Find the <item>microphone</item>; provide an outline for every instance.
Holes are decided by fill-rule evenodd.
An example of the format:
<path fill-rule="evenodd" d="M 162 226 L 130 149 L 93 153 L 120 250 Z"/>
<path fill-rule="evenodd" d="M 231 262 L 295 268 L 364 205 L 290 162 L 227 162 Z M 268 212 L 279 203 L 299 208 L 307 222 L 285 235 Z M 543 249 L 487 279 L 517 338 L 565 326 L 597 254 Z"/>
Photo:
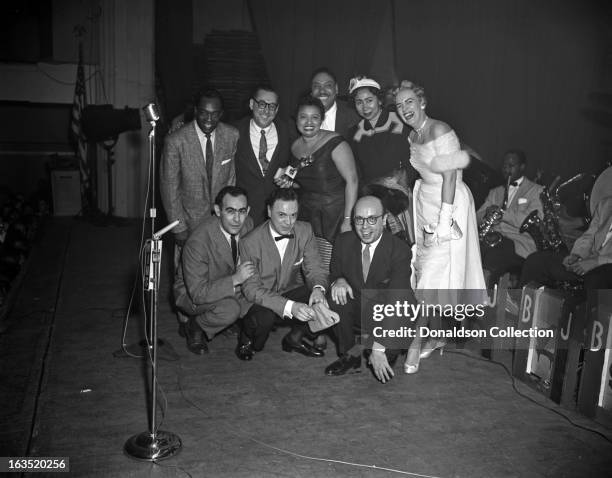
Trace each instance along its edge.
<path fill-rule="evenodd" d="M 180 221 L 176 220 L 170 224 L 153 234 L 153 239 L 155 240 L 159 240 L 163 234 L 164 234 L 178 225 Z"/>
<path fill-rule="evenodd" d="M 155 122 L 159 120 L 160 118 L 159 111 L 157 106 L 155 103 L 151 103 L 142 108 L 144 109 L 143 110 L 147 121 L 151 122 Z"/>

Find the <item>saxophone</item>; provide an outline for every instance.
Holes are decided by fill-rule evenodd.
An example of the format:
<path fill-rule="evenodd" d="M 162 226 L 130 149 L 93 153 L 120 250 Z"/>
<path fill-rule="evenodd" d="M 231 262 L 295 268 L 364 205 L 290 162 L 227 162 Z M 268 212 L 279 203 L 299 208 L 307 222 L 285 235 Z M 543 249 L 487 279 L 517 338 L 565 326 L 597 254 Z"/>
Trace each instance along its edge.
<path fill-rule="evenodd" d="M 492 248 L 498 246 L 502 239 L 502 237 L 500 233 L 496 231 L 490 231 L 494 226 L 500 223 L 504 212 L 502 208 L 497 208 L 487 213 L 484 218 L 478 229 L 479 240 L 486 246 Z"/>
<path fill-rule="evenodd" d="M 532 211 L 525 219 L 520 227 L 519 232 L 523 233 L 526 232 L 531 236 L 535 243 L 538 251 L 567 252 L 567 247 L 563 241 L 560 233 L 559 218 L 557 211 L 559 210 L 560 203 L 558 194 L 560 187 L 556 187 L 561 178 L 558 176 L 548 188 L 545 187 L 540 194 L 540 198 L 543 208 L 543 217 L 540 218 L 537 210 Z M 554 191 L 551 195 L 551 190 Z"/>
<path fill-rule="evenodd" d="M 507 201 L 507 197 L 510 181 L 509 177 L 506 186 L 503 208 L 497 207 L 488 212 L 487 212 L 478 228 L 479 241 L 485 246 L 491 248 L 497 247 L 502 242 L 502 235 L 496 231 L 491 231 L 492 228 L 500 223 L 503 217 Z"/>

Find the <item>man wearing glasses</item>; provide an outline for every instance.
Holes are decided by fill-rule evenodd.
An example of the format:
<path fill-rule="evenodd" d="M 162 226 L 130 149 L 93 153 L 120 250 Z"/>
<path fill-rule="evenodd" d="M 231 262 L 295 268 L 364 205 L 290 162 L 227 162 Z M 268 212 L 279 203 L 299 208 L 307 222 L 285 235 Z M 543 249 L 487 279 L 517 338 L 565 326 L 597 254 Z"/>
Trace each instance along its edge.
<path fill-rule="evenodd" d="M 267 220 L 265 200 L 272 192 L 275 186 L 273 180 L 279 167 L 285 167 L 288 161 L 290 146 L 295 138 L 287 124 L 276 118 L 279 106 L 279 96 L 270 86 L 260 85 L 254 89 L 249 102 L 250 116 L 242 119 L 237 125 L 239 136 L 235 160 L 236 164 L 236 184 L 248 191 L 251 205 L 250 214 L 256 226 Z"/>
<path fill-rule="evenodd" d="M 160 190 L 162 202 L 169 222 L 180 221 L 173 230 L 175 241 L 174 265 L 177 269 L 180 258 L 181 250 L 190 233 L 205 219 L 210 217 L 214 199 L 223 187 L 235 184 L 235 175 L 234 158 L 239 133 L 234 127 L 220 122 L 223 111 L 223 102 L 219 91 L 209 89 L 201 92 L 196 97 L 194 112 L 195 119 L 175 132 L 166 137 L 160 168 Z M 187 318 L 178 312 L 179 334 L 184 337 Z"/>
<path fill-rule="evenodd" d="M 246 190 L 235 186 L 226 186 L 217 194 L 214 207 L 215 215 L 205 219 L 192 233 L 183 248 L 181 260 L 174 286 L 176 304 L 189 318 L 185 331 L 188 349 L 194 354 L 201 355 L 208 352 L 208 342 L 214 335 L 232 324 L 246 313 L 250 306 L 242 294 L 241 284 L 254 273 L 253 263 L 249 261 L 239 261 L 238 245 L 242 237 L 254 227 L 252 221 L 248 214 L 249 210 Z"/>
<path fill-rule="evenodd" d="M 411 250 L 407 244 L 384 229 L 387 214 L 379 198 L 372 196 L 364 196 L 356 202 L 353 215 L 354 230 L 340 234 L 335 243 L 332 254 L 330 279 L 331 283 L 329 306 L 340 315 L 340 322 L 334 327 L 338 340 L 338 353 L 340 358 L 325 368 L 325 375 L 336 376 L 357 372 L 360 368 L 363 345 L 355 342 L 355 331 L 360 329 L 362 314 L 369 312 L 362 309 L 362 293 L 365 289 L 380 291 L 375 298 L 382 303 L 396 301 L 391 295 L 399 293 L 405 296 L 401 299 L 416 303 L 414 295 L 410 287 L 410 275 Z M 401 351 L 386 349 L 375 342 L 370 360 L 374 374 L 383 383 L 391 379 L 394 374 L 392 367 Z"/>

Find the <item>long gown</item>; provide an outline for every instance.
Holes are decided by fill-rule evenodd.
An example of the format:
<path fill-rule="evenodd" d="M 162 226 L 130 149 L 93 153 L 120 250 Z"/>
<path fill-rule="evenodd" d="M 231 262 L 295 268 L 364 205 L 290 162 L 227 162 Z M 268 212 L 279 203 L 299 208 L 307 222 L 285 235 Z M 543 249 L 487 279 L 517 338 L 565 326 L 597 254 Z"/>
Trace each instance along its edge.
<path fill-rule="evenodd" d="M 312 226 L 315 236 L 324 238 L 332 245 L 338 233 L 339 233 L 344 214 L 345 194 L 345 182 L 335 165 L 331 155 L 333 150 L 344 141 L 343 137 L 337 136 L 329 140 L 312 154 L 314 161 L 310 165 L 299 170 L 295 178 L 300 187 L 298 191 L 300 203 L 298 219 L 309 222 Z M 292 154 L 291 165 L 297 164 L 300 160 Z"/>
<path fill-rule="evenodd" d="M 413 288 L 418 289 L 477 289 L 482 291 L 486 289 L 481 261 L 477 224 L 474 202 L 471 192 L 462 179 L 462 170 L 457 170 L 453 217 L 464 235 L 459 239 L 447 241 L 428 247 L 424 247 L 423 227 L 427 224 L 437 223 L 441 202 L 442 174 L 433 172 L 431 168 L 432 159 L 436 156 L 459 151 L 460 145 L 456 134 L 452 130 L 427 143 L 411 145 L 411 163 L 423 178 L 415 183 L 413 204 L 416 241 L 416 252 L 413 256 Z"/>

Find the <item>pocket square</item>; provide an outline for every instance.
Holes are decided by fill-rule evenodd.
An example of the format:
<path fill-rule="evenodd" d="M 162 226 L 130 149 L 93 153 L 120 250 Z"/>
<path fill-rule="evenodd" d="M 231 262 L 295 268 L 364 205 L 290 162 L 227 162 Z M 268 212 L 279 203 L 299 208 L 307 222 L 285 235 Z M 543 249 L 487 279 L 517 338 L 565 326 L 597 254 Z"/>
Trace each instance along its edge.
<path fill-rule="evenodd" d="M 233 158 L 229 158 L 221 162 L 221 165 L 223 165 L 231 161 L 232 161 Z"/>
<path fill-rule="evenodd" d="M 303 256 L 300 260 L 293 264 L 293 266 L 297 266 L 301 264 L 302 264 L 303 261 L 303 259 L 304 261 Z"/>
<path fill-rule="evenodd" d="M 518 203 L 519 205 L 526 204 L 528 202 L 526 198 L 518 198 Z"/>

